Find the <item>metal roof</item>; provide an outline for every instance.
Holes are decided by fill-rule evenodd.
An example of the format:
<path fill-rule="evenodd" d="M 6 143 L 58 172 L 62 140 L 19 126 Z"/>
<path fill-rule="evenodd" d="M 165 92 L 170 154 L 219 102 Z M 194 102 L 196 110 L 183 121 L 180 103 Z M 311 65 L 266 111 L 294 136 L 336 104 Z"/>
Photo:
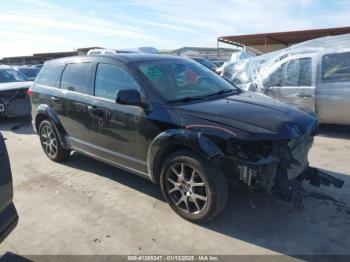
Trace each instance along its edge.
<path fill-rule="evenodd" d="M 338 28 L 316 29 L 310 30 L 292 31 L 282 32 L 278 32 L 255 34 L 244 35 L 226 36 L 218 37 L 217 41 L 240 46 L 261 46 L 269 44 L 282 44 L 286 46 L 298 43 L 317 38 L 332 35 L 337 35 L 350 33 L 350 27 L 340 27 Z"/>
<path fill-rule="evenodd" d="M 177 52 L 179 52 L 188 50 L 201 51 L 217 51 L 217 48 L 215 47 L 190 47 L 187 46 L 183 47 L 170 51 L 174 53 Z M 220 48 L 220 50 L 227 51 L 234 51 L 237 49 L 231 48 Z"/>

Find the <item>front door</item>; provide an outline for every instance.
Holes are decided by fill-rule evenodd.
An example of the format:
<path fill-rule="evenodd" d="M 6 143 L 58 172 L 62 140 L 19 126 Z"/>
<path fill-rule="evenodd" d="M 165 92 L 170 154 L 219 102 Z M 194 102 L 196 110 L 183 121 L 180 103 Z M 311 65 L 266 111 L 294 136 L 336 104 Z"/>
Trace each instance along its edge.
<path fill-rule="evenodd" d="M 140 89 L 137 83 L 122 65 L 116 64 L 99 63 L 96 68 L 95 85 L 95 99 L 92 105 L 93 108 L 91 124 L 92 135 L 94 142 L 97 155 L 102 155 L 105 159 L 142 172 L 147 174 L 146 153 L 146 137 L 144 134 L 147 130 L 145 123 L 147 119 L 146 113 L 143 108 L 135 106 L 117 104 L 115 101 L 117 91 L 123 89 Z"/>
<path fill-rule="evenodd" d="M 288 103 L 301 107 L 307 107 L 315 113 L 315 82 L 313 81 L 312 62 L 312 58 L 297 58 L 289 61 L 282 65 L 281 76 L 281 82 L 279 95 L 279 99 Z"/>
<path fill-rule="evenodd" d="M 300 107 L 306 107 L 315 112 L 315 86 L 314 71 L 313 69 L 315 66 L 311 57 L 304 57 L 298 58 L 291 59 L 281 64 L 269 77 L 273 78 L 266 81 L 265 94 L 269 95 L 289 104 Z M 274 84 L 267 85 L 272 82 Z"/>

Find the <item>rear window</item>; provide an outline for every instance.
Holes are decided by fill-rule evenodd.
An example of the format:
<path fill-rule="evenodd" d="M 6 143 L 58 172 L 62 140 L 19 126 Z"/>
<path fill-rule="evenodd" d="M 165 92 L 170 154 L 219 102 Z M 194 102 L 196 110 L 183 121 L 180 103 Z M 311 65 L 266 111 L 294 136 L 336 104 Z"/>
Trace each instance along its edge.
<path fill-rule="evenodd" d="M 64 89 L 81 93 L 86 94 L 91 94 L 90 82 L 91 78 L 91 68 L 92 64 L 88 62 L 83 62 L 85 63 L 75 63 L 67 64 L 62 75 L 61 82 L 61 88 Z"/>
<path fill-rule="evenodd" d="M 324 55 L 322 59 L 322 78 L 323 82 L 327 82 L 350 81 L 350 52 L 346 52 L 348 53 L 340 53 Z"/>
<path fill-rule="evenodd" d="M 39 84 L 54 87 L 58 88 L 59 86 L 60 78 L 64 65 L 62 64 L 48 64 L 43 67 L 36 79 L 36 83 Z"/>

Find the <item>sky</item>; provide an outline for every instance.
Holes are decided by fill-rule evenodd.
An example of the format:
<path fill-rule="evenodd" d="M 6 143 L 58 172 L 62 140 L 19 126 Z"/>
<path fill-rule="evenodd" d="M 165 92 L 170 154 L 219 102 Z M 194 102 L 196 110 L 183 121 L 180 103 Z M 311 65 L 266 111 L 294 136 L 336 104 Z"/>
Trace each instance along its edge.
<path fill-rule="evenodd" d="M 161 49 L 174 49 L 186 46 L 216 46 L 216 40 L 218 36 L 321 28 L 350 26 L 350 0 L 223 0 L 219 1 L 213 0 L 73 0 L 0 0 L 0 57 L 28 55 L 43 52 L 71 51 L 75 48 L 97 46 L 116 49 L 121 48 L 133 48 L 143 46 L 151 46 Z"/>

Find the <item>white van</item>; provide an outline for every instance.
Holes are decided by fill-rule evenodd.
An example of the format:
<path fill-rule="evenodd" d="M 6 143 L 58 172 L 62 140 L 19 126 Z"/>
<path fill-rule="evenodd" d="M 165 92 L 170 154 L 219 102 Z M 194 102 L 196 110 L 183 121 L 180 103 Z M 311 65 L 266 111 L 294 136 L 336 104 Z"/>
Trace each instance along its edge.
<path fill-rule="evenodd" d="M 92 49 L 88 51 L 87 55 L 100 55 L 113 54 L 117 54 L 117 51 L 113 49 Z"/>

